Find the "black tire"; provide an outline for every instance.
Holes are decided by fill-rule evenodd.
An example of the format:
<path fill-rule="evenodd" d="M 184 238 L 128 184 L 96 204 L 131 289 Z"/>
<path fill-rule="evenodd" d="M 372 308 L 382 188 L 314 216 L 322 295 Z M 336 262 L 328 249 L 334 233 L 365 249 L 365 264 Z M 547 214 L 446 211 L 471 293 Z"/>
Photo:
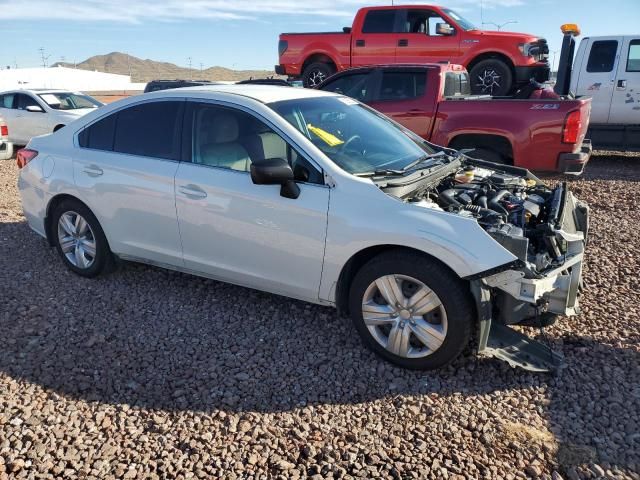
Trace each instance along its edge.
<path fill-rule="evenodd" d="M 302 76 L 303 86 L 307 88 L 314 88 L 335 73 L 335 67 L 330 64 L 321 62 L 317 62 L 309 65 L 305 68 Z"/>
<path fill-rule="evenodd" d="M 73 272 L 83 277 L 92 278 L 104 273 L 112 271 L 115 265 L 114 258 L 102 229 L 98 221 L 88 207 L 76 200 L 65 200 L 56 206 L 52 213 L 51 222 L 51 237 L 60 256 L 64 264 Z M 91 264 L 87 268 L 82 268 L 75 265 L 69 260 L 63 251 L 58 233 L 59 220 L 66 213 L 72 212 L 78 214 L 86 221 L 90 228 L 95 244 L 95 255 Z"/>
<path fill-rule="evenodd" d="M 357 272 L 350 286 L 349 305 L 352 319 L 355 327 L 367 347 L 385 359 L 404 368 L 420 370 L 430 370 L 443 367 L 458 357 L 469 343 L 475 316 L 475 311 L 470 291 L 467 284 L 437 261 L 424 255 L 398 250 L 394 250 L 379 255 L 368 262 Z M 417 358 L 406 358 L 390 352 L 375 339 L 367 327 L 363 318 L 362 303 L 367 289 L 376 279 L 391 274 L 408 276 L 418 280 L 428 287 L 438 296 L 446 313 L 447 325 L 446 335 L 440 347 L 425 357 Z"/>
<path fill-rule="evenodd" d="M 469 71 L 471 82 L 471 93 L 480 95 L 505 96 L 513 89 L 513 74 L 511 69 L 504 61 L 497 59 L 488 59 L 479 62 Z M 495 83 L 491 83 L 492 76 Z"/>

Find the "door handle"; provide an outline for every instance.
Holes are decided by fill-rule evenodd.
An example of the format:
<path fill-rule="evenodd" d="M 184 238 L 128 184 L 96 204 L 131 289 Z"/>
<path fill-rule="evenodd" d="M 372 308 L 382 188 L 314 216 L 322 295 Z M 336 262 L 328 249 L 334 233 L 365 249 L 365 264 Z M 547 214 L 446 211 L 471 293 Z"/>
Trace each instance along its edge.
<path fill-rule="evenodd" d="M 207 193 L 199 187 L 190 183 L 189 185 L 184 185 L 179 187 L 179 191 L 184 195 L 190 198 L 197 199 L 207 198 Z"/>
<path fill-rule="evenodd" d="M 398 46 L 401 47 L 407 47 L 409 42 L 408 43 L 408 39 L 400 39 L 398 42 Z"/>
<path fill-rule="evenodd" d="M 95 165 L 90 165 L 83 168 L 83 172 L 92 177 L 97 177 L 103 174 L 103 170 L 99 167 Z"/>
<path fill-rule="evenodd" d="M 617 87 L 615 87 L 619 90 L 623 90 L 626 89 L 627 85 L 627 81 L 623 79 L 617 81 Z"/>
<path fill-rule="evenodd" d="M 358 40 L 357 39 L 355 43 L 356 47 L 364 47 L 365 45 L 365 40 L 361 39 Z"/>

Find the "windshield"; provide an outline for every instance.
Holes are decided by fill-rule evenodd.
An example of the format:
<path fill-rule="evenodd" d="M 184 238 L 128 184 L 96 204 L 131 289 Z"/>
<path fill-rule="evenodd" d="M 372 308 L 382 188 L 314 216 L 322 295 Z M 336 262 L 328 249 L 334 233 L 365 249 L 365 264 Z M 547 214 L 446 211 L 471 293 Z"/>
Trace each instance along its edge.
<path fill-rule="evenodd" d="M 466 31 L 475 30 L 479 29 L 471 22 L 462 17 L 458 14 L 452 10 L 448 9 L 443 9 L 444 12 L 458 23 L 458 25 Z"/>
<path fill-rule="evenodd" d="M 58 110 L 70 110 L 88 108 L 97 108 L 103 105 L 101 103 L 89 96 L 85 95 L 63 92 L 40 94 L 39 96 L 50 108 Z"/>
<path fill-rule="evenodd" d="M 270 107 L 306 136 L 309 140 L 341 168 L 352 174 L 365 174 L 385 170 L 401 170 L 414 164 L 427 155 L 431 155 L 435 152 L 418 137 L 371 109 L 350 98 L 344 97 L 317 97 L 283 101 L 270 104 Z"/>

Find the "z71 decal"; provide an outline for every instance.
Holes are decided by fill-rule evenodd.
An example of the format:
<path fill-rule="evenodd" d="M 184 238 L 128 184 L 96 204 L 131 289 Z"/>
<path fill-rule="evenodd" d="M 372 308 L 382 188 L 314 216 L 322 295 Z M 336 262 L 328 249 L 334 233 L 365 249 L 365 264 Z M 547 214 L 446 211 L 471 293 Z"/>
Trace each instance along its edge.
<path fill-rule="evenodd" d="M 550 103 L 546 104 L 535 104 L 530 107 L 531 110 L 555 110 L 559 109 L 560 105 L 556 103 Z"/>

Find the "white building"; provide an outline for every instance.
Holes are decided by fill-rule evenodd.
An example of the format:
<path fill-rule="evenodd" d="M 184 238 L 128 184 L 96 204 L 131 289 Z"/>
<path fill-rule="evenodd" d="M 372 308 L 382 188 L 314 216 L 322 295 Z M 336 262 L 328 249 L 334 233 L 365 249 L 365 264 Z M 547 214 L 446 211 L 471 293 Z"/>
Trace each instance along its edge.
<path fill-rule="evenodd" d="M 23 88 L 39 88 L 62 89 L 77 91 L 121 91 L 144 90 L 145 83 L 132 83 L 130 76 L 62 67 L 53 67 L 49 68 L 25 68 L 0 70 L 0 90 Z"/>

